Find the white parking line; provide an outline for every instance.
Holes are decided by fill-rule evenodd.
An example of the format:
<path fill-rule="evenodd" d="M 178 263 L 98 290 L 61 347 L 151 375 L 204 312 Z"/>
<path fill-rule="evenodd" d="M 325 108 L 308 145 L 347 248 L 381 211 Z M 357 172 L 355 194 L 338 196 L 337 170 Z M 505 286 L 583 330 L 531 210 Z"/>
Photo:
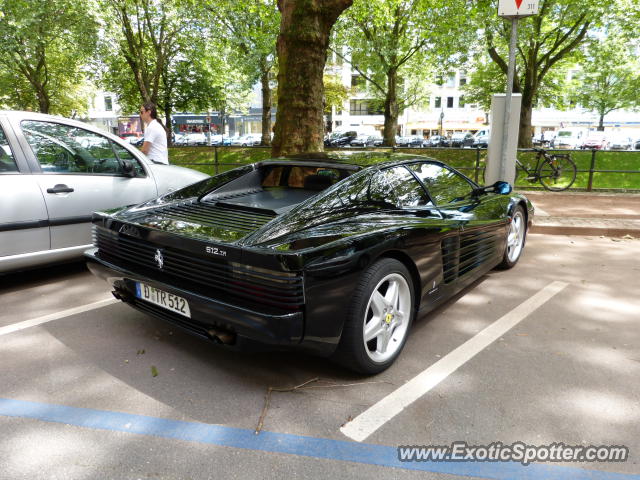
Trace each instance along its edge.
<path fill-rule="evenodd" d="M 32 327 L 80 313 L 100 308 L 120 301 L 114 298 L 108 298 L 103 300 L 77 307 L 50 314 L 3 327 L 0 327 L 0 336 Z"/>
<path fill-rule="evenodd" d="M 357 441 L 363 441 L 379 428 L 440 383 L 456 370 L 493 342 L 500 337 L 565 288 L 569 284 L 559 281 L 555 281 L 548 285 L 524 302 L 464 343 L 396 390 L 347 423 L 340 429 L 343 434 Z"/>

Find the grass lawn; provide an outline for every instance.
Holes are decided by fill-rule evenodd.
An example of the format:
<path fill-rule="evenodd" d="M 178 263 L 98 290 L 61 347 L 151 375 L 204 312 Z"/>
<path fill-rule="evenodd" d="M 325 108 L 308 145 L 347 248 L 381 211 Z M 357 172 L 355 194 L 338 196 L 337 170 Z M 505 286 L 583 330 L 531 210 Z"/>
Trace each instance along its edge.
<path fill-rule="evenodd" d="M 593 189 L 613 189 L 640 190 L 640 151 L 596 151 L 594 170 L 625 170 L 637 173 L 594 173 Z M 480 169 L 483 169 L 487 150 L 438 148 L 425 148 L 423 149 L 397 149 L 398 152 L 424 155 L 444 162 L 458 169 L 473 179 L 476 160 L 479 159 Z M 215 151 L 214 147 L 170 147 L 169 152 L 170 163 L 195 169 L 211 175 L 216 173 Z M 258 147 L 217 147 L 217 173 L 223 172 L 247 164 L 270 158 L 270 148 Z M 592 151 L 568 151 L 578 168 L 578 175 L 572 189 L 587 189 L 589 172 L 592 159 Z M 520 151 L 517 156 L 522 163 L 533 165 L 535 161 L 535 153 L 528 151 Z M 515 183 L 519 187 L 542 187 L 539 183 L 533 184 L 524 180 L 521 173 Z M 478 171 L 478 178 L 482 181 L 482 171 Z M 382 152 L 389 149 L 377 149 Z"/>

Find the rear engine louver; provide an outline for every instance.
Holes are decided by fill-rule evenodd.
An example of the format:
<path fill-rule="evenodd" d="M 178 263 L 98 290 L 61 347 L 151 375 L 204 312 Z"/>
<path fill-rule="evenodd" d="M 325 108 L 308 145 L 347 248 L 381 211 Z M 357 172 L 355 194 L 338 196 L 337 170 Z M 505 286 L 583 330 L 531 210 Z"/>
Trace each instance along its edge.
<path fill-rule="evenodd" d="M 215 228 L 225 228 L 250 233 L 272 220 L 277 215 L 270 211 L 261 211 L 211 203 L 192 200 L 170 205 L 153 210 L 150 214 L 168 220 L 187 222 Z M 146 212 L 138 217 L 133 218 L 133 222 L 143 220 L 150 213 Z"/>

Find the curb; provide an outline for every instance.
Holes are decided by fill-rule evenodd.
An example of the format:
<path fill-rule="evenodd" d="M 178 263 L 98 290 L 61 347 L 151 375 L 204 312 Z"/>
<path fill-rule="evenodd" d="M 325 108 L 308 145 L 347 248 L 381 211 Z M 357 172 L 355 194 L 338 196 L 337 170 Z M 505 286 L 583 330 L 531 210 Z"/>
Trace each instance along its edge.
<path fill-rule="evenodd" d="M 577 235 L 592 236 L 625 237 L 640 238 L 640 220 L 636 219 L 623 219 L 583 217 L 559 217 L 544 215 L 534 217 L 531 232 L 538 233 L 556 235 Z"/>
<path fill-rule="evenodd" d="M 635 238 L 640 238 L 640 230 L 636 229 L 615 228 L 605 227 L 583 227 L 575 226 L 553 225 L 537 225 L 534 220 L 534 223 L 529 233 L 535 233 L 553 235 L 570 235 L 593 236 L 620 237 L 629 236 Z"/>

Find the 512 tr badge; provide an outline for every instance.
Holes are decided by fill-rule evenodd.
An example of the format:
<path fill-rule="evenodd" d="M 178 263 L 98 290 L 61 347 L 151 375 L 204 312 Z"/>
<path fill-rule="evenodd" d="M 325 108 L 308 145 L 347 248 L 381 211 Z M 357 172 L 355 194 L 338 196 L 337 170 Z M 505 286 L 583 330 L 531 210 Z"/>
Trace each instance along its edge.
<path fill-rule="evenodd" d="M 227 256 L 227 254 L 226 250 L 221 249 L 217 247 L 207 246 L 205 248 L 206 253 L 214 255 L 223 256 L 223 257 Z"/>

